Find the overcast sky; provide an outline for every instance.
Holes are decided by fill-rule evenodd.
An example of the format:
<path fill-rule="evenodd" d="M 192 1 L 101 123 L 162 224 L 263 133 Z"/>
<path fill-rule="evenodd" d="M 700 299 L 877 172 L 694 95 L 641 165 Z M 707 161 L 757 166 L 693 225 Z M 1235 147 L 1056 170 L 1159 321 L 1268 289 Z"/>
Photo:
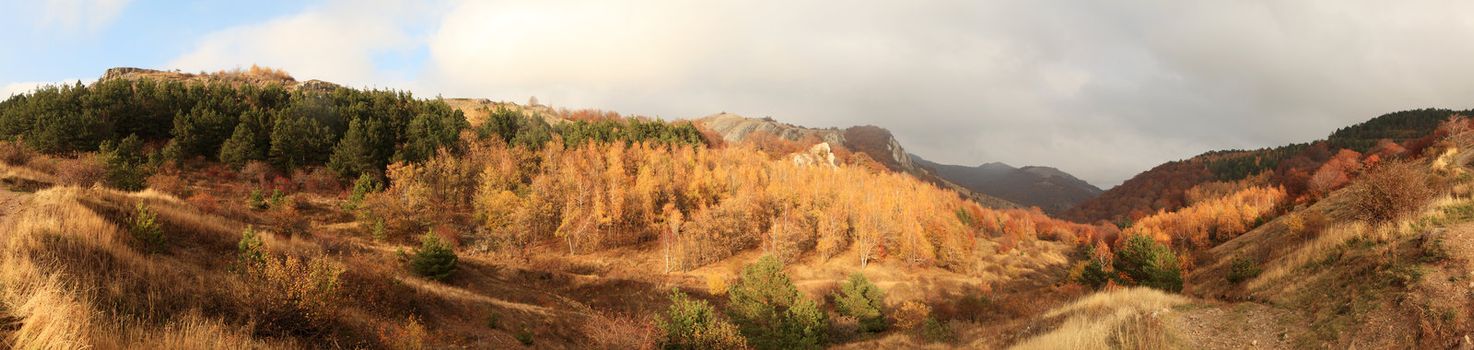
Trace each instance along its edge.
<path fill-rule="evenodd" d="M 1223 148 L 1254 148 L 1322 138 L 1334 129 L 1392 111 L 1425 107 L 1469 108 L 1474 105 L 1474 2 L 1464 1 L 741 1 L 274 1 L 204 4 L 117 0 L 46 0 L 0 4 L 0 31 L 8 35 L 0 56 L 0 96 L 27 90 L 39 83 L 94 79 L 112 65 L 211 71 L 259 64 L 283 68 L 299 79 L 321 79 L 358 87 L 408 89 L 421 96 L 478 97 L 521 102 L 534 95 L 545 104 L 573 108 L 597 108 L 670 119 L 698 117 L 723 111 L 817 127 L 871 124 L 891 129 L 908 150 L 932 161 L 969 165 L 1000 161 L 1015 165 L 1052 165 L 1106 188 L 1162 162 Z"/>

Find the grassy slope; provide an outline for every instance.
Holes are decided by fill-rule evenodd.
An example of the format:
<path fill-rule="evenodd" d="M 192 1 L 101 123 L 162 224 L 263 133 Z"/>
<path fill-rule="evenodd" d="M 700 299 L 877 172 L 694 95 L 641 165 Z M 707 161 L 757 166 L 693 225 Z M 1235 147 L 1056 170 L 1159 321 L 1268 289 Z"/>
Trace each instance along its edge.
<path fill-rule="evenodd" d="M 686 273 L 660 274 L 660 251 L 655 246 L 634 246 L 569 257 L 553 242 L 538 248 L 530 261 L 462 251 L 460 272 L 446 282 L 431 282 L 409 274 L 397 254 L 411 247 L 377 242 L 365 236 L 339 207 L 341 194 L 301 194 L 295 213 L 310 222 L 309 234 L 281 235 L 272 230 L 280 212 L 245 210 L 230 180 L 185 173 L 187 187 L 224 199 L 217 208 L 203 210 L 196 203 L 151 190 L 133 194 L 98 188 L 52 187 L 55 177 L 37 169 L 0 165 L 4 196 L 0 198 L 0 231 L 8 233 L 0 250 L 0 284 L 6 292 L 0 299 L 14 326 L 3 329 L 16 346 L 197 348 L 204 346 L 290 348 L 302 346 L 380 347 L 411 335 L 410 316 L 428 330 L 427 343 L 478 348 L 521 348 L 516 335 L 526 328 L 539 348 L 579 348 L 588 346 L 589 337 L 611 317 L 652 315 L 666 307 L 665 294 L 674 286 L 721 304 L 722 299 L 707 290 L 710 276 L 728 279 L 762 252 L 753 251 Z M 986 313 L 1018 318 L 1044 310 L 1036 301 L 1038 288 L 1063 278 L 1069 247 L 1057 242 L 1026 241 L 1008 254 L 990 257 L 992 266 L 976 277 L 941 270 L 873 263 L 863 271 L 889 292 L 888 304 L 915 299 L 931 301 L 941 312 L 962 313 L 951 301 L 989 289 L 1008 302 L 990 306 Z M 260 283 L 233 271 L 240 232 L 249 225 L 256 225 L 272 255 L 325 259 L 346 270 L 336 310 L 306 331 L 270 327 L 272 311 L 252 295 L 268 293 Z M 854 251 L 823 262 L 811 256 L 788 268 L 799 288 L 818 300 L 832 292 L 857 264 Z M 150 253 L 128 233 L 127 220 L 137 203 L 145 203 L 158 213 L 167 239 L 166 248 Z M 1065 290 L 1053 298 L 1061 302 L 1074 294 Z M 964 341 L 988 335 L 964 335 Z"/>

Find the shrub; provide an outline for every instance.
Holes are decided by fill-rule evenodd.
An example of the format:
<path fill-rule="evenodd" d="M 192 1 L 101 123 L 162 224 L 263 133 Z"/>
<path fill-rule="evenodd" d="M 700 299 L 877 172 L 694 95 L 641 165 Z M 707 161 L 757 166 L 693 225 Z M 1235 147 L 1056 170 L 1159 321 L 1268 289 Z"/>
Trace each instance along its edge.
<path fill-rule="evenodd" d="M 729 288 L 728 281 L 719 274 L 710 274 L 705 276 L 705 282 L 708 293 L 715 295 L 725 295 Z"/>
<path fill-rule="evenodd" d="M 266 187 L 269 183 L 269 177 L 273 171 L 270 165 L 264 162 L 258 161 L 249 161 L 241 168 L 240 173 L 242 177 L 251 181 L 254 181 L 258 187 Z"/>
<path fill-rule="evenodd" d="M 532 346 L 534 343 L 534 335 L 528 328 L 524 327 L 513 336 L 523 345 L 526 346 Z"/>
<path fill-rule="evenodd" d="M 430 334 L 418 317 L 412 315 L 406 321 L 404 325 L 390 329 L 381 328 L 379 334 L 380 342 L 390 349 L 403 350 L 416 350 L 431 349 L 430 342 Z"/>
<path fill-rule="evenodd" d="M 281 208 L 283 205 L 286 198 L 284 194 L 281 190 L 277 189 L 278 190 L 273 190 L 269 200 L 269 206 L 273 208 Z"/>
<path fill-rule="evenodd" d="M 827 329 L 826 315 L 819 311 L 817 304 L 802 295 L 782 271 L 782 263 L 775 257 L 769 255 L 761 258 L 755 263 L 744 268 L 740 280 L 728 289 L 729 309 L 728 313 L 754 347 L 760 349 L 813 349 L 822 346 Z"/>
<path fill-rule="evenodd" d="M 157 219 L 157 215 L 144 204 L 140 203 L 135 206 L 135 211 L 129 220 L 130 232 L 134 238 L 141 242 L 148 251 L 155 252 L 162 250 L 165 243 L 165 237 L 162 229 Z"/>
<path fill-rule="evenodd" d="M 598 349 L 654 349 L 657 344 L 655 327 L 649 318 L 641 317 L 596 313 L 583 326 L 584 333 L 589 339 L 589 348 Z"/>
<path fill-rule="evenodd" d="M 58 179 L 62 184 L 83 187 L 90 187 L 100 182 L 102 182 L 106 175 L 106 170 L 101 162 L 95 154 L 86 154 L 74 159 L 61 160 L 57 162 L 56 169 Z"/>
<path fill-rule="evenodd" d="M 247 202 L 248 207 L 254 210 L 261 210 L 266 209 L 268 205 L 260 189 L 253 189 L 248 197 Z"/>
<path fill-rule="evenodd" d="M 265 263 L 265 258 L 264 243 L 259 235 L 254 231 L 253 227 L 249 226 L 242 232 L 242 237 L 239 241 L 237 246 L 238 250 L 238 264 L 242 267 L 255 267 Z"/>
<path fill-rule="evenodd" d="M 904 330 L 915 330 L 922 326 L 926 320 L 931 319 L 931 308 L 927 305 L 923 303 L 915 301 L 905 301 L 893 315 L 895 327 Z"/>
<path fill-rule="evenodd" d="M 878 287 L 870 282 L 861 273 L 854 273 L 841 287 L 839 292 L 835 297 L 835 305 L 840 314 L 858 319 L 860 332 L 876 332 L 884 330 L 886 326 L 883 311 L 884 292 Z"/>
<path fill-rule="evenodd" d="M 1360 217 L 1368 219 L 1373 222 L 1386 222 L 1394 220 L 1418 209 L 1433 196 L 1434 192 L 1430 187 L 1427 174 L 1422 171 L 1417 163 L 1405 161 L 1389 161 L 1373 169 L 1351 187 L 1349 205 Z"/>
<path fill-rule="evenodd" d="M 378 180 L 372 175 L 366 173 L 358 177 L 350 194 L 343 206 L 345 210 L 353 210 L 358 208 L 362 203 L 367 194 L 381 190 L 382 186 Z"/>
<path fill-rule="evenodd" d="M 829 336 L 831 340 L 839 342 L 845 341 L 851 339 L 860 332 L 860 321 L 853 316 L 840 315 L 832 318 L 829 327 L 830 332 Z"/>
<path fill-rule="evenodd" d="M 1257 263 L 1252 258 L 1240 256 L 1236 258 L 1232 261 L 1230 271 L 1227 276 L 1228 282 L 1236 284 L 1254 277 L 1258 276 L 1261 270 Z"/>
<path fill-rule="evenodd" d="M 1082 285 L 1090 287 L 1091 289 L 1098 290 L 1107 284 L 1111 279 L 1111 275 L 1107 268 L 1107 264 L 1102 262 L 1099 258 L 1089 258 L 1086 262 L 1082 262 L 1080 267 L 1079 274 L 1076 281 Z"/>
<path fill-rule="evenodd" d="M 158 173 L 150 176 L 146 179 L 147 187 L 151 188 L 183 198 L 189 197 L 191 193 L 187 184 L 179 175 L 171 173 Z"/>
<path fill-rule="evenodd" d="M 213 195 L 205 191 L 201 191 L 189 196 L 185 201 L 187 202 L 202 212 L 219 215 L 221 214 L 218 199 Z"/>
<path fill-rule="evenodd" d="M 100 157 L 105 167 L 105 179 L 108 186 L 127 191 L 135 191 L 144 189 L 147 185 L 146 180 L 151 174 L 151 170 L 147 168 L 146 159 L 142 153 L 142 143 L 136 135 L 132 135 L 118 142 L 104 141 L 101 145 Z"/>
<path fill-rule="evenodd" d="M 255 279 L 261 293 L 256 295 L 258 308 L 263 313 L 261 326 L 269 333 L 302 334 L 315 332 L 322 322 L 330 319 L 339 306 L 342 288 L 341 275 L 345 271 L 325 258 L 303 259 L 293 255 L 280 259 L 267 258 L 259 267 L 247 269 L 247 274 Z"/>
<path fill-rule="evenodd" d="M 1136 284 L 1171 292 L 1179 292 L 1182 288 L 1182 281 L 1181 270 L 1176 256 L 1169 247 L 1160 243 L 1145 235 L 1130 235 L 1118 249 L 1114 265 L 1115 270 L 1130 278 Z"/>
<path fill-rule="evenodd" d="M 455 252 L 451 246 L 433 233 L 427 233 L 421 236 L 421 246 L 414 251 L 411 263 L 411 268 L 414 273 L 432 280 L 442 280 L 448 277 L 455 271 L 458 258 Z"/>
<path fill-rule="evenodd" d="M 671 304 L 667 309 L 665 317 L 657 322 L 657 327 L 665 334 L 663 348 L 668 349 L 747 349 L 747 341 L 740 336 L 735 326 L 716 317 L 715 311 L 711 305 L 704 301 L 690 298 L 674 288 L 670 295 Z"/>
<path fill-rule="evenodd" d="M 1293 237 L 1297 237 L 1303 240 L 1307 240 L 1312 238 L 1324 228 L 1326 224 L 1326 217 L 1318 211 L 1306 210 L 1286 215 L 1282 220 L 1283 225 Z"/>
<path fill-rule="evenodd" d="M 931 342 L 950 342 L 955 340 L 955 334 L 948 324 L 929 317 L 923 323 L 921 329 L 922 338 L 926 341 Z"/>
<path fill-rule="evenodd" d="M 0 140 L 0 162 L 12 166 L 22 166 L 29 162 L 34 155 L 32 151 L 25 146 L 19 141 L 6 141 Z"/>

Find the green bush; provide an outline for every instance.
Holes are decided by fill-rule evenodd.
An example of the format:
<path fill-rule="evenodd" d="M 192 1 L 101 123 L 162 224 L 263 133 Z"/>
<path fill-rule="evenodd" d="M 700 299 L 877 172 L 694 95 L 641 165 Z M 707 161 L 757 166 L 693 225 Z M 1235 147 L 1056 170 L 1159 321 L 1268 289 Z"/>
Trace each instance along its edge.
<path fill-rule="evenodd" d="M 883 310 L 884 292 L 878 287 L 866 279 L 863 274 L 853 273 L 835 296 L 835 307 L 840 314 L 853 317 L 859 321 L 859 332 L 877 332 L 882 331 L 886 328 L 885 317 Z"/>
<path fill-rule="evenodd" d="M 411 258 L 411 268 L 414 273 L 433 280 L 442 280 L 448 277 L 455 271 L 458 258 L 453 248 L 433 233 L 427 233 L 421 236 L 421 246 L 415 250 Z"/>
<path fill-rule="evenodd" d="M 760 349 L 818 349 L 825 343 L 828 323 L 826 315 L 820 310 L 815 302 L 803 296 L 782 271 L 782 263 L 774 256 L 765 256 L 744 269 L 738 282 L 729 288 L 729 315 L 753 347 Z"/>
<path fill-rule="evenodd" d="M 534 343 L 534 335 L 528 328 L 524 327 L 513 336 L 523 345 L 526 346 L 532 346 Z"/>
<path fill-rule="evenodd" d="M 380 191 L 381 185 L 376 177 L 368 173 L 364 173 L 358 177 L 347 200 L 343 206 L 345 210 L 355 210 L 361 205 L 365 197 L 370 193 Z"/>
<path fill-rule="evenodd" d="M 146 179 L 153 173 L 146 164 L 148 160 L 143 153 L 141 140 L 135 135 L 131 135 L 118 142 L 108 141 L 103 141 L 100 146 L 102 159 L 105 169 L 105 181 L 109 187 L 127 191 L 138 191 L 147 187 Z"/>
<path fill-rule="evenodd" d="M 955 334 L 949 325 L 934 318 L 927 318 L 924 322 L 921 328 L 921 333 L 922 337 L 925 341 L 934 343 L 941 342 L 950 342 L 955 340 Z"/>
<path fill-rule="evenodd" d="M 1254 260 L 1247 257 L 1237 257 L 1232 261 L 1229 273 L 1226 277 L 1230 283 L 1236 284 L 1258 276 L 1261 270 L 1257 263 Z"/>
<path fill-rule="evenodd" d="M 1174 252 L 1167 246 L 1157 242 L 1147 235 L 1130 235 L 1117 251 L 1114 267 L 1117 272 L 1123 273 L 1136 284 L 1170 292 L 1179 292 L 1182 288 L 1183 281 L 1178 260 Z"/>
<path fill-rule="evenodd" d="M 165 243 L 165 236 L 160 224 L 157 220 L 157 214 L 155 213 L 144 204 L 140 203 L 135 206 L 135 211 L 129 220 L 130 232 L 134 238 L 143 244 L 148 251 L 155 252 L 162 250 Z"/>
<path fill-rule="evenodd" d="M 269 206 L 273 208 L 280 208 L 284 202 L 286 198 L 284 193 L 280 190 L 273 190 L 272 194 L 269 200 Z"/>
<path fill-rule="evenodd" d="M 668 349 L 746 349 L 746 340 L 740 335 L 735 326 L 716 317 L 716 313 L 713 307 L 705 301 L 690 298 L 674 288 L 670 295 L 671 304 L 667 310 L 664 318 L 657 320 L 657 325 L 665 334 L 663 348 Z"/>
<path fill-rule="evenodd" d="M 259 210 L 266 209 L 268 205 L 260 189 L 253 189 L 248 197 L 247 202 L 248 207 L 254 210 Z"/>
<path fill-rule="evenodd" d="M 259 235 L 254 231 L 253 227 L 249 226 L 242 232 L 242 237 L 238 243 L 238 265 L 243 268 L 259 266 L 265 262 L 265 256 L 264 243 Z"/>
<path fill-rule="evenodd" d="M 1111 280 L 1111 273 L 1105 269 L 1107 265 L 1097 258 L 1091 258 L 1085 263 L 1077 281 L 1081 284 L 1097 290 L 1103 287 Z"/>

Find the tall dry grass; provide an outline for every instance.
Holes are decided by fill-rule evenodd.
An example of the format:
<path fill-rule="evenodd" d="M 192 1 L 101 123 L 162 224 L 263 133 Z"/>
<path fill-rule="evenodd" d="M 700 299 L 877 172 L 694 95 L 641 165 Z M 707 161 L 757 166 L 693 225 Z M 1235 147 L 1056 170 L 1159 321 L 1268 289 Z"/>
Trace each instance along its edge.
<path fill-rule="evenodd" d="M 194 259 L 205 265 L 219 253 L 177 254 L 166 257 L 146 254 L 119 223 L 127 205 L 145 200 L 159 210 L 160 217 L 175 226 L 169 232 L 189 234 L 172 240 L 200 242 L 207 246 L 229 247 L 230 239 L 221 235 L 226 227 L 190 213 L 170 196 L 148 191 L 131 195 L 107 190 L 60 187 L 37 192 L 19 211 L 0 222 L 0 232 L 7 233 L 0 240 L 0 301 L 21 326 L 8 337 L 9 346 L 22 349 L 148 348 L 176 349 L 262 347 L 249 338 L 249 332 L 202 316 L 192 309 L 201 305 L 216 305 L 215 312 L 232 313 L 247 308 L 237 303 L 248 300 L 238 293 L 248 288 L 227 275 L 197 268 L 195 264 L 180 264 L 175 259 Z"/>
<path fill-rule="evenodd" d="M 1025 340 L 1014 345 L 1012 349 L 1104 349 L 1111 348 L 1134 349 L 1158 349 L 1171 347 L 1173 338 L 1164 325 L 1163 318 L 1168 317 L 1173 307 L 1187 303 L 1187 298 L 1153 289 L 1142 287 L 1093 293 L 1069 305 L 1052 310 L 1044 314 L 1044 318 L 1063 318 L 1063 322 L 1051 331 Z"/>
<path fill-rule="evenodd" d="M 1263 272 L 1245 284 L 1247 289 L 1254 290 L 1290 275 L 1290 273 L 1314 261 L 1324 259 L 1326 255 L 1344 244 L 1349 240 L 1353 238 L 1366 236 L 1370 227 L 1367 223 L 1360 221 L 1350 221 L 1337 223 L 1323 230 L 1314 238 L 1304 243 L 1294 252 L 1271 261 L 1266 264 Z"/>

